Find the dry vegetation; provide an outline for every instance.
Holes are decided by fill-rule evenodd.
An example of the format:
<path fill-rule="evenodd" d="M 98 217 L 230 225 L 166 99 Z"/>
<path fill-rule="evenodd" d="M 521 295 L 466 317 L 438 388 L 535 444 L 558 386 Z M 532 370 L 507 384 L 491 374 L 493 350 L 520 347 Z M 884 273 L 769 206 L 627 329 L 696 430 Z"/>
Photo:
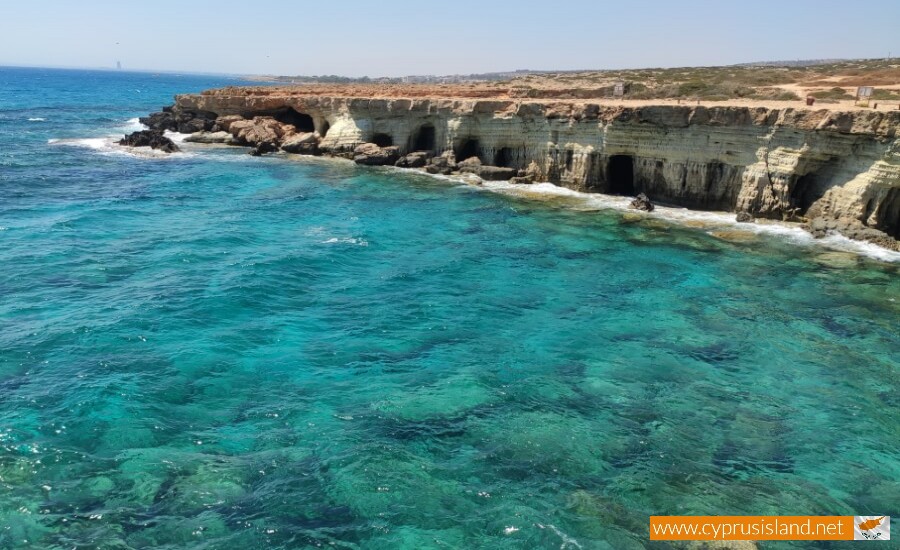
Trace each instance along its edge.
<path fill-rule="evenodd" d="M 567 72 L 522 73 L 505 80 L 477 76 L 445 82 L 436 76 L 426 83 L 410 83 L 394 80 L 346 79 L 340 82 L 318 81 L 313 77 L 301 82 L 292 77 L 275 77 L 281 85 L 254 88 L 252 93 L 259 95 L 291 94 L 313 96 L 383 98 L 436 98 L 554 100 L 605 102 L 616 101 L 627 105 L 693 103 L 760 106 L 805 107 L 806 96 L 817 98 L 814 108 L 857 109 L 865 108 L 896 109 L 900 106 L 900 60 L 873 59 L 793 66 L 760 65 Z M 855 98 L 857 85 L 877 87 L 870 106 L 857 106 Z M 615 82 L 625 82 L 626 93 L 622 99 L 612 97 Z"/>
<path fill-rule="evenodd" d="M 650 69 L 547 74 L 532 74 L 507 81 L 510 88 L 527 97 L 583 97 L 588 92 L 604 93 L 617 81 L 626 82 L 627 99 L 696 99 L 706 101 L 723 101 L 737 99 L 747 99 L 785 101 L 800 100 L 807 95 L 826 100 L 853 100 L 857 86 L 874 86 L 878 88 L 874 99 L 900 101 L 900 61 L 883 59 L 838 62 L 818 65 L 785 67 L 765 66 L 690 67 L 686 68 Z"/>

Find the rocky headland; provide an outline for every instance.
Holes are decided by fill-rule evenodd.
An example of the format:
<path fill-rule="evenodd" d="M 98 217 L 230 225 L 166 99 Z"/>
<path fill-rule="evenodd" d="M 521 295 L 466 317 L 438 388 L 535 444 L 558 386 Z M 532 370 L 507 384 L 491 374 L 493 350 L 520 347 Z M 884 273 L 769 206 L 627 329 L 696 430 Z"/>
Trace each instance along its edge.
<path fill-rule="evenodd" d="M 339 156 L 367 165 L 393 165 L 443 174 L 470 173 L 486 180 L 509 180 L 515 183 L 546 181 L 580 191 L 636 196 L 635 208 L 652 209 L 652 202 L 695 209 L 734 211 L 741 222 L 761 218 L 800 222 L 818 237 L 832 231 L 900 251 L 900 112 L 769 107 L 592 103 L 574 100 L 536 100 L 486 97 L 478 90 L 453 95 L 440 88 L 428 98 L 419 92 L 359 95 L 359 89 L 296 87 L 231 87 L 175 97 L 175 104 L 140 120 L 153 132 L 172 131 L 192 134 L 186 141 L 248 146 L 255 155 L 281 150 L 293 154 Z"/>

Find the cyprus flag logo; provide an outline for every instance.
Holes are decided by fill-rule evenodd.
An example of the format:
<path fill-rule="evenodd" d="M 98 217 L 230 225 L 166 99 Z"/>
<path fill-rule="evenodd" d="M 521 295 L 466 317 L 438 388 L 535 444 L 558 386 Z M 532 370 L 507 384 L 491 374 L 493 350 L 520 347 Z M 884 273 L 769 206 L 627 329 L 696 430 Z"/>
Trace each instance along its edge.
<path fill-rule="evenodd" d="M 854 516 L 854 540 L 890 540 L 890 516 Z"/>

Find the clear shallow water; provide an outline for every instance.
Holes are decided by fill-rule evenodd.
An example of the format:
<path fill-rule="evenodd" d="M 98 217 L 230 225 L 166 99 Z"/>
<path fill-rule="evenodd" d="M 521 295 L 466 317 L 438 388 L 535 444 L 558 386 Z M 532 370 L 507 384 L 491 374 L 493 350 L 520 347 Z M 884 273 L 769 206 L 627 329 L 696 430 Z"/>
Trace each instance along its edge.
<path fill-rule="evenodd" d="M 240 149 L 206 148 L 162 159 L 129 155 L 105 146 L 102 138 L 134 124 L 128 120 L 170 102 L 171 95 L 234 82 L 212 78 L 0 69 L 0 467 L 0 548 L 646 548 L 649 514 L 892 514 L 900 494 L 898 380 L 900 285 L 896 265 L 763 235 L 735 243 L 657 219 L 631 220 L 614 210 L 589 211 L 573 197 L 516 197 L 393 170 L 363 169 L 341 161 L 252 158 Z"/>

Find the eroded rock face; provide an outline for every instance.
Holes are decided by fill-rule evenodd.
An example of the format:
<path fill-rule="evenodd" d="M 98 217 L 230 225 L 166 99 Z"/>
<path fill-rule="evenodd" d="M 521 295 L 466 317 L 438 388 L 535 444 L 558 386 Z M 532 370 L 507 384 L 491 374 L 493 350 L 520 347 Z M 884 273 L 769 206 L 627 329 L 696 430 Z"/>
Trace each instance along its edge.
<path fill-rule="evenodd" d="M 180 150 L 172 140 L 164 136 L 163 131 L 151 130 L 136 131 L 126 136 L 118 142 L 121 145 L 133 147 L 148 147 L 168 153 L 180 152 Z"/>
<path fill-rule="evenodd" d="M 241 120 L 235 121 L 229 124 L 229 131 L 239 143 L 255 146 L 265 143 L 277 147 L 281 142 L 283 138 L 291 136 L 295 131 L 294 127 L 280 122 L 272 117 L 264 116 L 259 116 L 249 120 Z"/>
<path fill-rule="evenodd" d="M 431 173 L 452 173 L 456 162 L 440 155 L 447 152 L 476 156 L 504 171 L 483 168 L 484 176 L 526 177 L 536 181 L 548 181 L 576 190 L 634 195 L 644 193 L 659 201 L 688 208 L 742 212 L 761 218 L 796 220 L 839 220 L 848 232 L 853 225 L 877 230 L 893 238 L 900 237 L 900 112 L 880 112 L 673 105 L 632 107 L 549 100 L 443 99 L 380 99 L 364 97 L 324 97 L 290 89 L 252 88 L 228 88 L 178 97 L 174 108 L 157 116 L 156 125 L 184 124 L 181 119 L 209 119 L 196 113 L 217 113 L 216 125 L 229 131 L 227 117 L 262 115 L 289 108 L 310 118 L 321 136 L 318 152 L 340 156 L 358 156 L 353 150 L 365 143 L 389 139 L 398 149 L 393 162 L 423 146 L 433 155 L 424 168 Z M 389 155 L 363 153 L 361 163 L 383 163 Z M 478 174 L 474 166 L 465 170 Z"/>

